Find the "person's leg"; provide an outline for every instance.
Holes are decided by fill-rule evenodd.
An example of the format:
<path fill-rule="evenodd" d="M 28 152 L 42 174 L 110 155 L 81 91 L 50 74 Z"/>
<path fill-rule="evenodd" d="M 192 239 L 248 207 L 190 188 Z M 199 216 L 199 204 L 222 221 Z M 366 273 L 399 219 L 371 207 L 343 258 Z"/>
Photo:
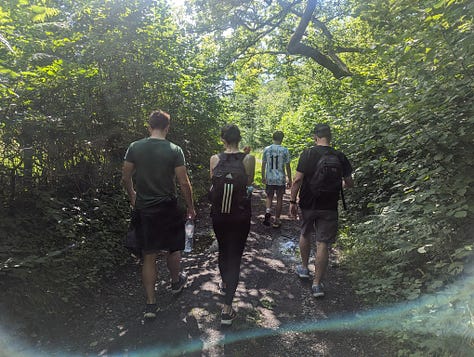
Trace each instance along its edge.
<path fill-rule="evenodd" d="M 187 279 L 187 275 L 183 272 L 181 272 L 181 251 L 179 250 L 168 251 L 167 258 L 167 266 L 170 273 L 171 279 L 171 294 L 175 295 L 181 292 L 186 285 Z"/>
<path fill-rule="evenodd" d="M 317 242 L 316 245 L 317 248 L 315 254 L 315 269 L 313 281 L 313 285 L 319 285 L 326 272 L 328 264 L 329 256 L 328 248 L 328 244 L 324 242 Z"/>
<path fill-rule="evenodd" d="M 307 232 L 305 233 L 300 235 L 299 244 L 300 253 L 301 257 L 301 265 L 304 269 L 308 269 L 308 265 L 309 261 L 311 246 L 311 238 L 312 232 Z"/>
<path fill-rule="evenodd" d="M 231 325 L 237 315 L 232 306 L 233 301 L 238 284 L 239 281 L 241 260 L 250 228 L 250 218 L 238 220 L 226 223 L 224 236 L 221 240 L 220 257 L 222 260 L 222 266 L 224 271 L 226 287 L 225 292 L 226 292 L 222 309 L 221 320 L 221 325 Z"/>
<path fill-rule="evenodd" d="M 324 296 L 324 292 L 322 290 L 321 281 L 324 277 L 327 270 L 329 259 L 329 245 L 335 242 L 337 234 L 338 224 L 338 216 L 337 211 L 331 211 L 325 210 L 323 211 L 317 211 L 315 220 L 316 238 L 315 266 L 315 270 L 313 282 L 313 296 L 317 297 Z"/>
<path fill-rule="evenodd" d="M 270 225 L 271 213 L 271 208 L 274 194 L 274 190 L 273 186 L 267 184 L 266 189 L 266 200 L 265 205 L 266 209 L 263 224 L 268 226 Z"/>
<path fill-rule="evenodd" d="M 276 206 L 275 219 L 275 223 L 280 223 L 280 218 L 282 210 L 283 199 L 284 191 L 285 193 L 284 188 L 279 188 L 276 194 Z"/>
<path fill-rule="evenodd" d="M 221 318 L 221 325 L 231 325 L 236 316 L 236 312 L 232 308 L 232 303 L 239 280 L 241 259 L 250 228 L 250 216 L 243 219 L 223 220 L 218 217 L 213 217 L 213 228 L 219 244 L 219 254 L 218 259 L 219 269 L 223 284 L 225 284 L 225 295 Z"/>
<path fill-rule="evenodd" d="M 225 248 L 226 252 L 227 278 L 226 283 L 227 283 L 225 300 L 224 301 L 224 310 L 225 312 L 231 309 L 234 296 L 239 282 L 241 261 L 250 227 L 250 223 L 248 220 L 244 221 L 242 220 L 229 227 L 229 232 L 227 236 L 227 243 Z"/>
<path fill-rule="evenodd" d="M 312 235 L 314 231 L 315 211 L 313 210 L 301 210 L 301 232 L 299 242 L 300 253 L 301 257 L 302 267 L 307 270 L 308 266 L 311 248 L 311 241 Z"/>
<path fill-rule="evenodd" d="M 225 256 L 226 252 L 225 226 L 219 216 L 214 216 L 212 219 L 212 224 L 213 228 L 218 244 L 218 267 L 221 278 L 222 284 L 225 286 L 227 282 L 227 278 L 226 274 L 227 274 L 226 264 L 227 260 Z"/>
<path fill-rule="evenodd" d="M 236 262 L 235 258 L 238 253 L 239 252 L 233 251 L 237 248 L 234 240 L 235 238 L 234 234 L 230 234 L 227 238 L 228 238 L 226 243 L 223 247 L 223 253 L 222 260 L 225 267 L 225 279 L 226 293 L 224 298 L 223 313 L 229 313 L 232 309 L 232 304 L 238 284 L 238 276 L 240 272 L 240 260 L 239 263 L 239 267 L 235 267 Z"/>
<path fill-rule="evenodd" d="M 145 289 L 146 295 L 146 304 L 156 304 L 155 287 L 157 277 L 156 262 L 157 254 L 155 253 L 143 253 L 142 277 L 142 281 Z"/>
<path fill-rule="evenodd" d="M 181 268 L 180 264 L 181 260 L 181 251 L 173 251 L 175 252 L 171 252 L 167 253 L 167 266 L 170 273 L 171 278 L 172 282 L 178 282 L 179 278 L 179 275 Z"/>
<path fill-rule="evenodd" d="M 216 235 L 218 242 L 218 266 L 223 288 L 227 288 L 228 276 L 228 258 L 227 254 L 228 254 L 227 240 L 222 236 L 216 234 Z"/>
<path fill-rule="evenodd" d="M 271 213 L 271 208 L 273 200 L 274 191 L 273 190 L 269 190 L 267 194 L 265 208 L 266 206 L 266 213 Z"/>

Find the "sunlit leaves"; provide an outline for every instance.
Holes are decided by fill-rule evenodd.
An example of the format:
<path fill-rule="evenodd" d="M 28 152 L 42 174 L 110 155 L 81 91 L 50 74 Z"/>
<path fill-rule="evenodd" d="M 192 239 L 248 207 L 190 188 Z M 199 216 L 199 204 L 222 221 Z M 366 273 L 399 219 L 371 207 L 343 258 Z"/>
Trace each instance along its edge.
<path fill-rule="evenodd" d="M 33 5 L 29 8 L 32 15 L 32 18 L 31 18 L 33 22 L 43 22 L 47 19 L 51 17 L 53 17 L 59 14 L 59 10 L 52 8 L 45 7 L 43 6 Z"/>

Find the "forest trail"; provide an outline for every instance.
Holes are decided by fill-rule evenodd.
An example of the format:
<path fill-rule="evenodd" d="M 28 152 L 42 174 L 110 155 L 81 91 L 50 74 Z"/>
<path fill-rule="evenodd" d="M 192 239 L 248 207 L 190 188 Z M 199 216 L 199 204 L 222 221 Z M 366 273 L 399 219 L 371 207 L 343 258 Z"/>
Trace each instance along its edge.
<path fill-rule="evenodd" d="M 314 299 L 310 293 L 310 282 L 301 281 L 293 271 L 298 259 L 295 255 L 298 233 L 298 222 L 287 218 L 289 195 L 285 195 L 281 229 L 275 229 L 261 224 L 264 211 L 264 191 L 254 190 L 252 224 L 242 263 L 241 280 L 236 295 L 235 306 L 239 315 L 230 328 L 220 328 L 221 297 L 218 293 L 217 253 L 209 243 L 203 249 L 200 240 L 209 239 L 212 229 L 207 210 L 200 210 L 196 228 L 196 251 L 183 257 L 183 265 L 188 274 L 188 285 L 178 297 L 172 297 L 169 288 L 169 277 L 162 258 L 158 265 L 159 272 L 163 272 L 157 284 L 159 312 L 155 321 L 145 323 L 142 318 L 144 295 L 140 280 L 139 263 L 133 261 L 118 271 L 115 277 L 104 282 L 100 293 L 93 291 L 83 291 L 83 306 L 61 313 L 61 318 L 34 332 L 29 332 L 28 341 L 36 356 L 40 351 L 47 355 L 90 355 L 109 356 L 113 355 L 182 356 L 383 356 L 392 355 L 379 337 L 343 328 L 345 324 L 337 322 L 338 316 L 354 313 L 362 309 L 353 292 L 344 273 L 338 266 L 336 256 L 333 251 L 326 281 L 326 298 Z M 331 325 L 330 330 L 323 327 Z M 333 324 L 323 324 L 329 321 Z"/>

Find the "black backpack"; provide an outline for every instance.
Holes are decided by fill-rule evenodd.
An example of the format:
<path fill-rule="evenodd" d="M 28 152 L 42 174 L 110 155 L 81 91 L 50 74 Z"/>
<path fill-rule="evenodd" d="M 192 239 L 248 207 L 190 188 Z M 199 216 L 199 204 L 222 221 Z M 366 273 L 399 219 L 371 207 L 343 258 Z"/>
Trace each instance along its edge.
<path fill-rule="evenodd" d="M 208 196 L 212 205 L 211 214 L 228 215 L 239 214 L 250 210 L 250 203 L 246 193 L 248 177 L 243 164 L 243 158 L 247 155 L 244 153 L 231 154 L 221 153 L 218 155 L 219 161 L 213 171 L 212 181 L 212 185 Z"/>
<path fill-rule="evenodd" d="M 309 186 L 310 190 L 315 197 L 327 196 L 332 194 L 338 196 L 340 191 L 344 208 L 346 209 L 345 201 L 342 189 L 343 169 L 341 161 L 336 151 L 332 149 L 329 149 L 322 154 L 316 165 L 314 173 L 309 182 Z"/>

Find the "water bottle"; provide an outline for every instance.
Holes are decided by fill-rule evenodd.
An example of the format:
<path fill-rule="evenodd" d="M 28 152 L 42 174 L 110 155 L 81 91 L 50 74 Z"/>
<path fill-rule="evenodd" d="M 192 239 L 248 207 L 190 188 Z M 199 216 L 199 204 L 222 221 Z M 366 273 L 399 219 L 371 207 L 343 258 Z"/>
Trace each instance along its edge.
<path fill-rule="evenodd" d="M 252 197 L 252 193 L 254 189 L 254 187 L 252 186 L 247 186 L 247 197 L 250 199 Z"/>
<path fill-rule="evenodd" d="M 192 251 L 193 245 L 194 225 L 194 224 L 193 220 L 189 219 L 188 219 L 185 224 L 185 247 L 184 252 L 188 253 Z"/>

